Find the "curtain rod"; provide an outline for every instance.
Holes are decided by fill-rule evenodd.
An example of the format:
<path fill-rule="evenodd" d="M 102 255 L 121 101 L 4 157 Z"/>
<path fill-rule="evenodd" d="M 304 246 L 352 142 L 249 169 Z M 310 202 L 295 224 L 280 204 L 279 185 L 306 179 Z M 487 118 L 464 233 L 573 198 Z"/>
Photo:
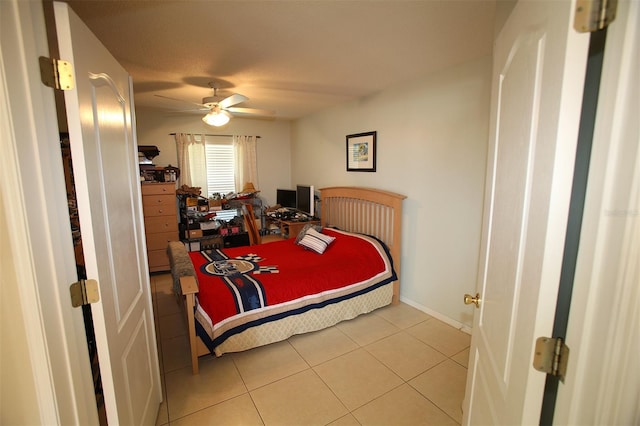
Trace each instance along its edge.
<path fill-rule="evenodd" d="M 235 135 L 217 134 L 204 134 L 204 136 L 213 137 L 232 137 Z M 174 136 L 176 135 L 175 131 L 174 133 L 169 133 L 169 135 Z M 194 133 L 194 135 L 203 135 L 200 133 Z M 261 136 L 257 135 L 256 138 L 261 138 Z"/>

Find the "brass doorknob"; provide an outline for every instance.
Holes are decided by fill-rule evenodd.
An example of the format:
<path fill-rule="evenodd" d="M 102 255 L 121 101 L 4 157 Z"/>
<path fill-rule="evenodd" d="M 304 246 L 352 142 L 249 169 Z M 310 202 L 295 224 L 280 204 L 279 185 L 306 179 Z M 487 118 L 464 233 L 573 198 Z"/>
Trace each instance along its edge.
<path fill-rule="evenodd" d="M 475 297 L 468 294 L 464 294 L 464 303 L 468 305 L 471 304 L 475 304 L 476 308 L 479 308 L 481 300 L 480 295 L 479 293 L 476 293 Z"/>

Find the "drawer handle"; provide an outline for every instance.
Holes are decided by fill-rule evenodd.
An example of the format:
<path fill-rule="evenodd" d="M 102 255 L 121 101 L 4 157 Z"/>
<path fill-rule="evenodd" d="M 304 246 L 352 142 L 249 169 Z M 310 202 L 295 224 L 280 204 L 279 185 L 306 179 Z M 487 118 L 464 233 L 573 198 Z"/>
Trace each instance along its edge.
<path fill-rule="evenodd" d="M 158 213 L 163 213 L 163 211 L 164 210 L 160 209 L 159 208 Z"/>

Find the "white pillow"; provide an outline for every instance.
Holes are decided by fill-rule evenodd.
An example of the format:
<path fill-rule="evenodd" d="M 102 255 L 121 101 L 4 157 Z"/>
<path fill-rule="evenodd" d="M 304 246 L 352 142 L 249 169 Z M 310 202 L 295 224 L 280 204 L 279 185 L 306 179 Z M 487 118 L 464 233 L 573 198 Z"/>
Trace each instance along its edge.
<path fill-rule="evenodd" d="M 317 253 L 322 254 L 327 248 L 336 238 L 318 232 L 314 229 L 309 229 L 302 239 L 299 241 L 299 245 L 314 251 Z"/>

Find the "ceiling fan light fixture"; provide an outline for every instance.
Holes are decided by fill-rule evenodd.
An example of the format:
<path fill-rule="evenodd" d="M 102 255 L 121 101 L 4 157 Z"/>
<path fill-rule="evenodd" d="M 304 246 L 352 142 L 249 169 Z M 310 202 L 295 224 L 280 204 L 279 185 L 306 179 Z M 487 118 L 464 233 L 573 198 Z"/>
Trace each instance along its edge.
<path fill-rule="evenodd" d="M 225 111 L 216 111 L 212 110 L 212 111 L 205 115 L 202 119 L 206 124 L 213 126 L 218 127 L 222 126 L 226 124 L 230 121 L 230 114 Z"/>

